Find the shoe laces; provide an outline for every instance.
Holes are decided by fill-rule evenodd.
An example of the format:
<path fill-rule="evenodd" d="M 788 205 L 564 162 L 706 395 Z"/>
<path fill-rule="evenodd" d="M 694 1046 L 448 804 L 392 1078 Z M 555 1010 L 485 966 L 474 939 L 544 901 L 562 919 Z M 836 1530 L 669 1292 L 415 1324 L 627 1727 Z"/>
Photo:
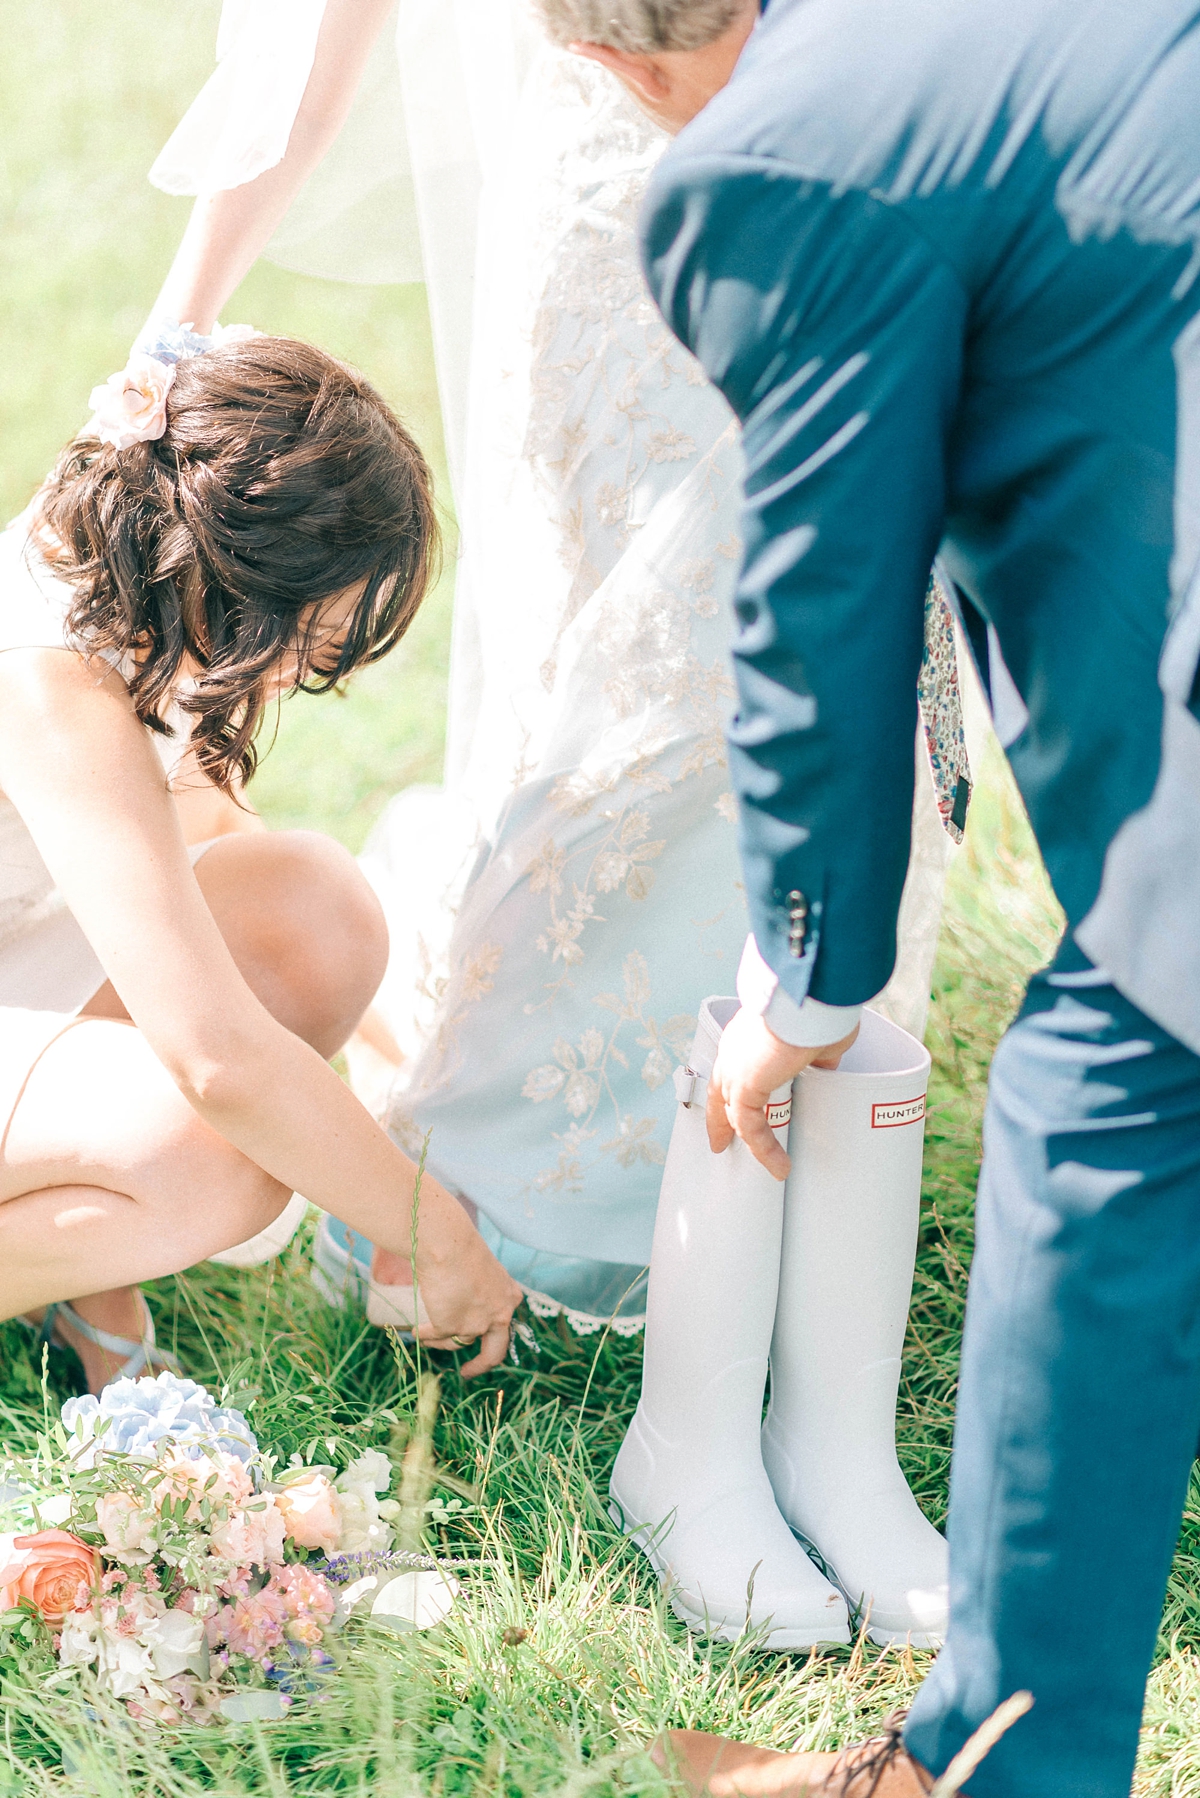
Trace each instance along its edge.
<path fill-rule="evenodd" d="M 844 1752 L 819 1790 L 822 1798 L 874 1798 L 885 1775 L 901 1760 L 910 1761 L 902 1734 L 907 1714 L 906 1710 L 898 1710 L 885 1719 L 882 1734 Z"/>

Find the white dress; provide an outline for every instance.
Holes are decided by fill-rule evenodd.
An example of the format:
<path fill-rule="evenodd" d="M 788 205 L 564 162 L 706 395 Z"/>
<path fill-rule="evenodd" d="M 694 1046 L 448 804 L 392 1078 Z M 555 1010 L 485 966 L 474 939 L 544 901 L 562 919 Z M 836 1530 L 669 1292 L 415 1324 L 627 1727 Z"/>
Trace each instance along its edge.
<path fill-rule="evenodd" d="M 642 282 L 635 235 L 640 198 L 665 141 L 603 70 L 537 43 L 511 0 L 403 0 L 398 25 L 409 163 L 391 198 L 408 233 L 420 219 L 464 550 L 457 588 L 446 787 L 401 793 L 381 818 L 362 861 L 389 915 L 393 954 L 379 1002 L 408 1057 L 388 1110 L 391 1133 L 412 1154 L 427 1140 L 430 1170 L 477 1206 L 482 1234 L 543 1310 L 564 1310 L 577 1328 L 639 1326 L 659 1182 L 675 1105 L 671 1072 L 686 1055 L 702 999 L 732 989 L 747 927 L 722 732 L 732 701 L 729 604 L 739 560 L 740 453 L 736 425 L 724 401 L 664 326 Z M 881 1005 L 921 1035 L 951 839 L 942 822 L 967 763 L 942 656 L 941 680 L 925 711 L 937 730 L 941 804 L 920 746 L 913 865 L 904 903 L 901 962 Z M 256 173 L 229 107 L 238 88 L 236 33 L 222 68 L 227 107 L 204 126 L 231 170 Z M 206 179 L 190 115 L 156 167 L 165 185 L 193 190 Z M 318 239 L 286 224 L 280 260 L 322 272 Z M 267 24 L 265 0 L 242 7 L 243 50 Z M 388 87 L 377 62 L 365 85 L 376 120 Z M 953 644 L 942 599 L 931 607 L 935 641 Z M 473 341 L 464 341 L 474 273 Z"/>

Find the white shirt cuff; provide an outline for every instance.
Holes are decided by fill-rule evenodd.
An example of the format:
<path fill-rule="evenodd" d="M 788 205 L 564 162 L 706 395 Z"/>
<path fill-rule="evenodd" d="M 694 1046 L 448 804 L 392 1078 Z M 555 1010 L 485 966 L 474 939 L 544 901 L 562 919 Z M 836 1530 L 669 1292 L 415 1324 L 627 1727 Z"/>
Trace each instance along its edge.
<path fill-rule="evenodd" d="M 747 939 L 739 967 L 737 981 L 738 996 L 744 1008 L 763 1017 L 769 1029 L 782 1041 L 794 1047 L 822 1047 L 842 1040 L 856 1028 L 861 1019 L 863 1005 L 833 1006 L 808 997 L 798 1003 L 784 990 L 774 972 L 765 961 L 752 934 Z"/>

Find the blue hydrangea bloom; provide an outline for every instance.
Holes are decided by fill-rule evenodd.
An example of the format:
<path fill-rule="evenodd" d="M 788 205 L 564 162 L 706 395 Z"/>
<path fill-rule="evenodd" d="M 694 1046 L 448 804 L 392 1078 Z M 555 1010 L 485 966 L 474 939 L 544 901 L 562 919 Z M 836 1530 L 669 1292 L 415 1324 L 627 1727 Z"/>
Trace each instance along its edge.
<path fill-rule="evenodd" d="M 101 1451 L 153 1457 L 168 1438 L 195 1459 L 213 1448 L 235 1456 L 248 1466 L 257 1456 L 258 1443 L 243 1414 L 232 1408 L 219 1409 L 210 1393 L 196 1382 L 165 1371 L 155 1378 L 119 1379 L 106 1386 L 99 1398 L 90 1394 L 69 1400 L 62 1408 L 62 1421 L 69 1435 L 93 1438 L 102 1423 L 106 1423 L 100 1447 Z"/>
<path fill-rule="evenodd" d="M 159 321 L 152 334 L 148 331 L 137 347 L 144 353 L 165 364 L 174 364 L 183 359 L 206 353 L 214 347 L 215 337 L 197 333 L 184 326 L 168 321 Z"/>

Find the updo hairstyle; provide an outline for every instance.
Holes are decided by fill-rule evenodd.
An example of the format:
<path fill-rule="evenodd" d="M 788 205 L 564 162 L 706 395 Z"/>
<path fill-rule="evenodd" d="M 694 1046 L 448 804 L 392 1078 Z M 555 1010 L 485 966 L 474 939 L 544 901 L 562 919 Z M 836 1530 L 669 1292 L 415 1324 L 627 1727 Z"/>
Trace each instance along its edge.
<path fill-rule="evenodd" d="M 192 742 L 204 773 L 226 792 L 252 776 L 257 762 L 255 740 L 278 668 L 294 660 L 302 689 L 321 693 L 390 651 L 405 633 L 436 574 L 439 540 L 429 468 L 417 444 L 373 387 L 354 371 L 306 342 L 262 335 L 180 361 L 167 400 L 165 434 L 119 451 L 85 432 L 65 449 L 35 505 L 34 539 L 53 572 L 75 589 L 66 630 L 81 654 L 130 659 L 129 689 L 137 715 L 150 729 L 169 735 L 163 716 L 172 700 L 195 719 Z M 331 650 L 317 645 L 321 604 L 362 583 L 346 635 Z"/>

